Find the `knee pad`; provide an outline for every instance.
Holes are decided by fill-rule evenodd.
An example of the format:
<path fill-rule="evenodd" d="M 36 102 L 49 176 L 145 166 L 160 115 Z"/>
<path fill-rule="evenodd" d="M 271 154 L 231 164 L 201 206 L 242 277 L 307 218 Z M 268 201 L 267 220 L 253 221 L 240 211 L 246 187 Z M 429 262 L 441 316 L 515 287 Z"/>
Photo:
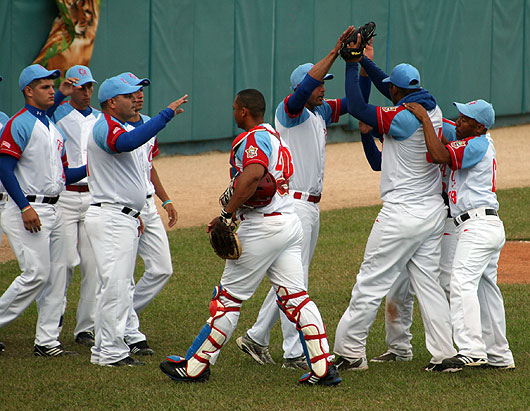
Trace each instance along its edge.
<path fill-rule="evenodd" d="M 312 302 L 305 291 L 291 294 L 284 287 L 280 287 L 277 292 L 278 300 L 278 304 L 290 320 L 295 323 L 296 327 L 299 332 L 300 339 L 310 367 L 314 374 L 320 377 L 324 376 L 327 372 L 328 368 L 328 361 L 329 353 L 322 343 L 322 339 L 327 340 L 327 336 L 323 322 L 320 324 L 307 323 L 300 314 L 301 310 L 308 304 Z M 300 303 L 296 304 L 293 300 L 301 297 L 305 297 Z"/>

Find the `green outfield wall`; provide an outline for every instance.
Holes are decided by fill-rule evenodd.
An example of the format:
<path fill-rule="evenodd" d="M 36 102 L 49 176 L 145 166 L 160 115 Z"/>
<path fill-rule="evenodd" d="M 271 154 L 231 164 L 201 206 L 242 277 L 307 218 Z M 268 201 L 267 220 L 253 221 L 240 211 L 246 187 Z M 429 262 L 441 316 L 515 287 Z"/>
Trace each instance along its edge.
<path fill-rule="evenodd" d="M 155 114 L 176 98 L 188 92 L 190 99 L 183 113 L 158 135 L 162 152 L 187 154 L 228 148 L 232 137 L 240 132 L 232 119 L 232 100 L 239 89 L 258 88 L 265 95 L 268 106 L 266 120 L 272 122 L 275 108 L 289 93 L 289 75 L 298 64 L 317 61 L 329 51 L 348 24 L 361 25 L 371 20 L 376 21 L 375 62 L 388 73 L 397 63 L 408 62 L 420 70 L 423 86 L 434 94 L 446 117 L 453 118 L 457 115 L 451 102 L 482 98 L 493 102 L 500 126 L 530 121 L 530 0 L 376 0 L 372 1 L 350 0 L 101 0 L 99 25 L 90 66 L 95 78 L 101 83 L 105 78 L 128 70 L 153 81 L 146 91 L 145 114 Z M 0 109 L 11 115 L 23 105 L 23 99 L 17 84 L 21 69 L 32 62 L 42 47 L 58 10 L 54 0 L 0 0 L 0 73 L 5 79 L 0 84 Z M 347 115 L 328 132 L 330 141 L 351 141 L 358 138 L 356 120 Z M 331 71 L 336 78 L 326 83 L 326 95 L 333 98 L 344 96 L 344 62 L 338 58 Z M 370 102 L 380 105 L 390 104 L 373 87 Z M 95 91 L 93 106 L 100 108 Z"/>

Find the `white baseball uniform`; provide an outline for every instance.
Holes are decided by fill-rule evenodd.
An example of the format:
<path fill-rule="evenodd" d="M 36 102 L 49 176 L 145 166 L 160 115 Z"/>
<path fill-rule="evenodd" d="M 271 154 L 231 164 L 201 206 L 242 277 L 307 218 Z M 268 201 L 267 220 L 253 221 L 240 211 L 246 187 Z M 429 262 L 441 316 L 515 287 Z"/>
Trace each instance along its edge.
<path fill-rule="evenodd" d="M 458 241 L 452 270 L 451 287 L 451 312 L 454 330 L 454 338 L 460 354 L 477 358 L 487 358 L 489 364 L 500 366 L 512 365 L 514 361 L 506 336 L 505 314 L 502 296 L 497 284 L 497 266 L 500 253 L 505 241 L 505 234 L 503 224 L 496 213 L 499 206 L 495 192 L 495 184 L 497 164 L 492 137 L 488 134 L 453 141 L 446 146 L 451 154 L 451 165 L 452 171 L 449 182 L 449 196 L 451 211 L 455 221 Z"/>
<path fill-rule="evenodd" d="M 27 105 L 4 126 L 0 142 L 0 153 L 10 155 L 18 159 L 15 174 L 21 189 L 38 215 L 41 223 L 41 231 L 32 233 L 25 229 L 21 216 L 21 212 L 15 201 L 9 201 L 4 209 L 2 224 L 22 271 L 0 298 L 0 328 L 9 323 L 19 316 L 36 299 L 38 314 L 35 345 L 51 348 L 58 346 L 59 326 L 62 310 L 66 278 L 66 264 L 63 225 L 60 209 L 55 203 L 65 184 L 63 167 L 68 165 L 64 144 L 64 137 L 61 131 L 46 117 L 44 112 Z"/>
<path fill-rule="evenodd" d="M 394 107 L 377 107 L 379 132 L 384 138 L 382 155 L 381 194 L 383 206 L 377 217 L 367 242 L 364 256 L 350 302 L 337 327 L 334 349 L 335 353 L 347 358 L 366 358 L 366 339 L 383 297 L 387 294 L 400 274 L 407 272 L 418 299 L 425 329 L 426 345 L 432 356 L 431 362 L 437 364 L 456 354 L 451 337 L 451 325 L 448 302 L 438 280 L 439 275 L 440 247 L 444 224 L 447 215 L 441 193 L 442 184 L 438 166 L 428 163 L 426 157 L 427 151 L 421 126 L 417 119 L 401 105 Z M 436 131 L 442 127 L 442 116 L 440 108 L 436 107 L 428 112 Z"/>
<path fill-rule="evenodd" d="M 304 286 L 308 288 L 308 276 L 309 266 L 318 240 L 320 221 L 320 214 L 319 203 L 323 186 L 325 159 L 325 148 L 327 137 L 327 125 L 339 121 L 341 99 L 327 100 L 312 111 L 305 107 L 298 115 L 292 116 L 287 110 L 287 102 L 291 96 L 287 96 L 278 106 L 276 112 L 275 125 L 282 138 L 289 146 L 295 168 L 289 182 L 290 193 L 294 200 L 295 211 L 301 222 L 303 231 L 302 254 L 302 261 L 304 272 Z M 273 286 L 265 299 L 255 323 L 247 332 L 248 336 L 260 345 L 269 346 L 270 332 L 277 320 L 281 318 L 283 337 L 284 359 L 301 357 L 304 353 L 296 328 L 293 323 L 286 318 L 279 308 L 276 302 L 276 292 Z"/>
<path fill-rule="evenodd" d="M 94 254 L 86 233 L 85 216 L 91 202 L 91 195 L 88 189 L 87 179 L 85 178 L 74 184 L 67 186 L 58 203 L 62 212 L 66 239 L 65 244 L 67 259 L 67 290 L 71 282 L 75 267 L 79 264 L 81 275 L 80 298 L 78 303 L 74 336 L 82 332 L 93 332 L 96 304 L 97 274 Z M 67 141 L 65 146 L 70 165 L 76 168 L 87 164 L 87 143 L 93 127 L 102 112 L 90 107 L 83 113 L 72 106 L 69 102 L 65 102 L 56 109 L 52 117 L 57 126 L 67 135 Z M 63 314 L 66 308 L 67 298 L 65 293 Z"/>
<path fill-rule="evenodd" d="M 153 158 L 159 154 L 156 136 L 135 151 L 140 157 L 140 161 L 144 168 L 144 176 L 147 189 L 147 197 L 141 213 L 145 229 L 139 240 L 138 253 L 144 262 L 145 272 L 135 286 L 133 301 L 134 308 L 137 313 L 141 312 L 158 294 L 169 280 L 173 272 L 168 237 L 154 201 L 155 188 L 151 181 L 151 173 Z M 151 118 L 141 113 L 142 124 Z"/>
<path fill-rule="evenodd" d="M 102 114 L 93 127 L 92 135 L 88 140 L 88 183 L 92 197 L 91 205 L 86 213 L 85 222 L 88 237 L 95 254 L 98 277 L 98 287 L 96 297 L 95 344 L 92 348 L 91 363 L 105 365 L 119 361 L 129 356 L 130 350 L 124 339 L 127 334 L 129 345 L 147 339 L 139 330 L 139 320 L 132 306 L 134 287 L 133 277 L 138 245 L 138 216 L 145 203 L 147 188 L 145 184 L 144 169 L 137 152 L 117 152 L 115 146 L 117 138 L 126 131 L 126 126 L 107 114 Z"/>
<path fill-rule="evenodd" d="M 264 277 L 268 276 L 275 289 L 282 304 L 305 338 L 314 373 L 320 377 L 327 373 L 329 350 L 326 333 L 318 308 L 308 297 L 304 283 L 304 277 L 301 259 L 302 230 L 299 218 L 294 211 L 294 200 L 289 195 L 289 178 L 292 173 L 291 155 L 287 146 L 282 142 L 278 133 L 268 124 L 262 124 L 237 137 L 234 143 L 231 158 L 232 176 L 241 171 L 249 164 L 263 164 L 276 179 L 278 188 L 275 196 L 269 205 L 251 210 L 237 210 L 241 223 L 237 232 L 242 246 L 242 254 L 238 260 L 227 260 L 219 289 L 215 292 L 210 307 L 211 317 L 190 348 L 186 357 L 188 376 L 198 376 L 210 364 L 214 364 L 220 349 L 229 339 L 238 322 L 241 303 L 252 296 Z"/>
<path fill-rule="evenodd" d="M 1 219 L 2 213 L 5 207 L 6 202 L 8 198 L 7 194 L 3 186 L 0 181 L 0 246 L 2 242 L 2 237 L 3 231 L 1 223 Z M 3 126 L 8 122 L 9 118 L 5 113 L 1 112 L 0 113 L 0 136 Z"/>
<path fill-rule="evenodd" d="M 414 296 L 414 291 L 410 285 L 409 273 L 403 272 L 398 278 L 386 296 L 385 309 L 385 319 L 386 341 L 389 351 L 401 357 L 412 358 L 412 347 L 411 343 L 412 335 L 410 331 L 412 323 Z M 440 271 L 439 281 L 449 301 L 451 272 L 457 240 L 456 235 L 456 228 L 449 212 L 445 222 L 441 246 Z M 442 132 L 449 141 L 457 140 L 453 122 L 444 118 Z M 450 167 L 446 164 L 440 164 L 440 169 L 442 180 L 442 192 L 447 193 L 450 171 Z"/>

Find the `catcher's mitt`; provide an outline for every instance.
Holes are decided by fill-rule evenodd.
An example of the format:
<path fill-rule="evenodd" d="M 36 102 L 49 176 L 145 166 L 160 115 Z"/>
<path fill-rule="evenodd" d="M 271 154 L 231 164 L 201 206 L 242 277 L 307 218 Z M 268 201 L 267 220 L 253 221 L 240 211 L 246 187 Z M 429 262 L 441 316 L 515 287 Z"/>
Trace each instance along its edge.
<path fill-rule="evenodd" d="M 220 216 L 213 227 L 209 232 L 209 238 L 213 249 L 218 256 L 224 259 L 237 260 L 240 256 L 242 251 L 242 247 L 237 235 L 235 232 L 236 226 L 230 215 L 223 210 Z"/>
<path fill-rule="evenodd" d="M 366 46 L 372 38 L 376 35 L 375 32 L 376 25 L 374 22 L 370 22 L 356 29 L 348 38 L 344 43 L 340 51 L 341 57 L 346 60 L 355 57 L 357 57 L 363 54 Z M 350 48 L 346 46 L 351 42 L 356 43 L 358 34 L 360 34 L 361 43 L 358 48 Z"/>

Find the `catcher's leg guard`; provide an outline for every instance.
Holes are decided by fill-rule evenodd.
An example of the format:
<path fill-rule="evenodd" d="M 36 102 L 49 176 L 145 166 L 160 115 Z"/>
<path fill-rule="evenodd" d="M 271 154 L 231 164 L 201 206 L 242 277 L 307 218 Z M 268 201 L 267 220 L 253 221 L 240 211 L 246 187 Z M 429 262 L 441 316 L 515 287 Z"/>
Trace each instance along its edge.
<path fill-rule="evenodd" d="M 215 287 L 210 305 L 210 317 L 188 350 L 185 360 L 187 361 L 186 372 L 191 378 L 200 375 L 210 363 L 210 358 L 221 349 L 227 339 L 227 335 L 232 332 L 230 322 L 222 322 L 217 326 L 213 323 L 218 320 L 229 312 L 240 312 L 241 301 L 231 296 L 220 285 Z"/>
<path fill-rule="evenodd" d="M 277 292 L 277 303 L 284 312 L 289 320 L 295 323 L 300 335 L 300 339 L 311 371 L 315 375 L 320 378 L 326 375 L 328 371 L 328 367 L 329 347 L 327 343 L 327 337 L 325 329 L 315 304 L 311 300 L 305 291 L 289 294 L 286 288 L 280 286 Z M 302 315 L 301 310 L 309 310 L 311 304 L 318 315 Z M 311 317 L 313 322 L 308 322 Z"/>

